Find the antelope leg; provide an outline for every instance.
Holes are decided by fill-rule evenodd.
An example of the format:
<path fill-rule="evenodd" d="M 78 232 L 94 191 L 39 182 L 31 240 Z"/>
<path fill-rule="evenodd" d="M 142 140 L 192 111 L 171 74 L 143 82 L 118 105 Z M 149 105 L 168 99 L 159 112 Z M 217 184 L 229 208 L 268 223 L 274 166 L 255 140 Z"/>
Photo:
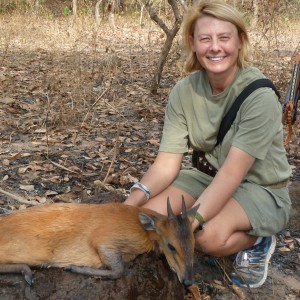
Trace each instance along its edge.
<path fill-rule="evenodd" d="M 122 256 L 119 252 L 106 249 L 102 248 L 101 251 L 100 255 L 99 255 L 104 266 L 108 268 L 109 269 L 99 269 L 85 266 L 81 266 L 71 265 L 65 268 L 66 271 L 69 271 L 80 274 L 100 277 L 108 279 L 116 279 L 120 277 L 123 273 L 124 269 L 124 265 L 122 260 Z"/>
<path fill-rule="evenodd" d="M 32 285 L 33 281 L 32 276 L 32 272 L 28 265 L 24 264 L 1 264 L 0 267 L 0 273 L 14 273 L 18 274 L 19 273 L 23 275 L 26 282 L 30 285 Z"/>

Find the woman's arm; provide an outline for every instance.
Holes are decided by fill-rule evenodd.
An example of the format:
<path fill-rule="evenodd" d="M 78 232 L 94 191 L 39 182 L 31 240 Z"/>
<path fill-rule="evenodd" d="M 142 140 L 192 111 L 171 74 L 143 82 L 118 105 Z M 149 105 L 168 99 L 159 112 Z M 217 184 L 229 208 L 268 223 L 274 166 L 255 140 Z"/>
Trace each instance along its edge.
<path fill-rule="evenodd" d="M 235 147 L 232 146 L 224 163 L 211 183 L 201 195 L 195 203 L 195 205 L 200 203 L 200 207 L 198 211 L 203 217 L 205 221 L 212 219 L 224 206 L 231 197 L 236 190 L 255 161 L 255 158 L 246 152 Z"/>
<path fill-rule="evenodd" d="M 183 156 L 183 154 L 171 153 L 163 152 L 159 152 L 154 162 L 147 171 L 142 178 L 140 182 L 146 186 L 149 190 L 152 197 L 158 194 L 168 187 L 173 181 L 179 173 Z M 124 203 L 129 205 L 140 206 L 146 202 L 146 197 L 143 191 L 138 189 L 134 189 Z"/>

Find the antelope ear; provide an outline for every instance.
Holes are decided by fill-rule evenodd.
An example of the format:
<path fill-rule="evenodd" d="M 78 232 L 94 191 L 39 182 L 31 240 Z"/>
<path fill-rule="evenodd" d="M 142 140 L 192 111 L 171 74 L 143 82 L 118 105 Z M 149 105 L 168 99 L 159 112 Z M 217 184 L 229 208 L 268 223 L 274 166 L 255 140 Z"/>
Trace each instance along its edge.
<path fill-rule="evenodd" d="M 194 222 L 193 221 L 195 218 L 196 213 L 200 206 L 200 204 L 197 205 L 193 207 L 187 211 L 188 217 L 190 221 L 190 222 Z"/>
<path fill-rule="evenodd" d="M 156 230 L 156 226 L 155 226 L 157 218 L 155 216 L 146 214 L 141 212 L 138 215 L 139 219 L 145 230 Z"/>

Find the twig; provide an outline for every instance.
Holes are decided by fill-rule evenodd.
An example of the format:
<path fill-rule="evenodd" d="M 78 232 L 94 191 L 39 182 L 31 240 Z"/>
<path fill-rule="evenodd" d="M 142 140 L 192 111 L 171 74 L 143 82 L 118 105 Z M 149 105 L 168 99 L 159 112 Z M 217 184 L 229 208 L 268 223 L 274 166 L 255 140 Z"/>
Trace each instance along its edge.
<path fill-rule="evenodd" d="M 39 203 L 34 201 L 28 200 L 22 197 L 11 193 L 3 190 L 3 189 L 0 188 L 0 193 L 1 193 L 19 202 L 23 204 L 34 205 L 38 205 Z"/>
<path fill-rule="evenodd" d="M 47 105 L 46 118 L 45 122 L 46 136 L 46 143 L 47 147 L 46 148 L 47 154 L 47 158 L 49 158 L 49 136 L 47 122 L 48 124 L 48 119 L 50 108 L 50 101 L 48 92 L 46 93 L 47 101 Z"/>
<path fill-rule="evenodd" d="M 77 172 L 67 168 L 68 167 L 64 167 L 64 166 L 57 163 L 51 160 L 49 161 L 54 165 L 67 171 L 72 173 L 79 174 L 79 172 Z"/>
<path fill-rule="evenodd" d="M 105 184 L 107 180 L 111 170 L 113 164 L 116 158 L 119 148 L 119 142 L 120 128 L 120 124 L 119 122 L 117 132 L 116 141 L 115 145 L 113 149 L 114 150 L 112 159 L 109 167 L 105 177 L 103 181 L 97 180 L 93 183 L 97 186 L 96 191 L 98 194 L 102 188 L 109 190 L 109 189 Z"/>
<path fill-rule="evenodd" d="M 108 91 L 110 88 L 110 87 L 108 88 L 102 92 L 102 93 L 91 106 L 88 110 L 82 121 L 81 126 L 80 124 L 80 128 L 82 128 L 83 124 L 85 121 L 88 115 L 92 109 L 100 100 Z"/>
<path fill-rule="evenodd" d="M 116 140 L 116 143 L 115 143 L 113 156 L 109 167 L 106 175 L 102 183 L 104 186 L 106 182 L 111 170 L 113 164 L 116 158 L 118 151 L 119 147 L 119 143 L 120 127 L 120 122 L 118 125 Z"/>

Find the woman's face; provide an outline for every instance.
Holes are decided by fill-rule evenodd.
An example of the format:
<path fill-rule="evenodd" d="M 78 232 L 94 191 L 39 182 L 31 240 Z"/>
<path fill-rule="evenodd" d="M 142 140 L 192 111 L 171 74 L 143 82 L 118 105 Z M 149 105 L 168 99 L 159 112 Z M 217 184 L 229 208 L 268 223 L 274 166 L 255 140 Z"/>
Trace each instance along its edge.
<path fill-rule="evenodd" d="M 219 78 L 222 76 L 234 76 L 237 69 L 237 60 L 239 51 L 243 45 L 238 33 L 236 26 L 229 22 L 220 20 L 211 16 L 205 16 L 205 15 L 196 20 L 195 27 L 194 36 L 190 36 L 190 44 L 193 52 L 195 52 L 198 60 L 201 65 L 206 71 L 210 79 Z"/>

